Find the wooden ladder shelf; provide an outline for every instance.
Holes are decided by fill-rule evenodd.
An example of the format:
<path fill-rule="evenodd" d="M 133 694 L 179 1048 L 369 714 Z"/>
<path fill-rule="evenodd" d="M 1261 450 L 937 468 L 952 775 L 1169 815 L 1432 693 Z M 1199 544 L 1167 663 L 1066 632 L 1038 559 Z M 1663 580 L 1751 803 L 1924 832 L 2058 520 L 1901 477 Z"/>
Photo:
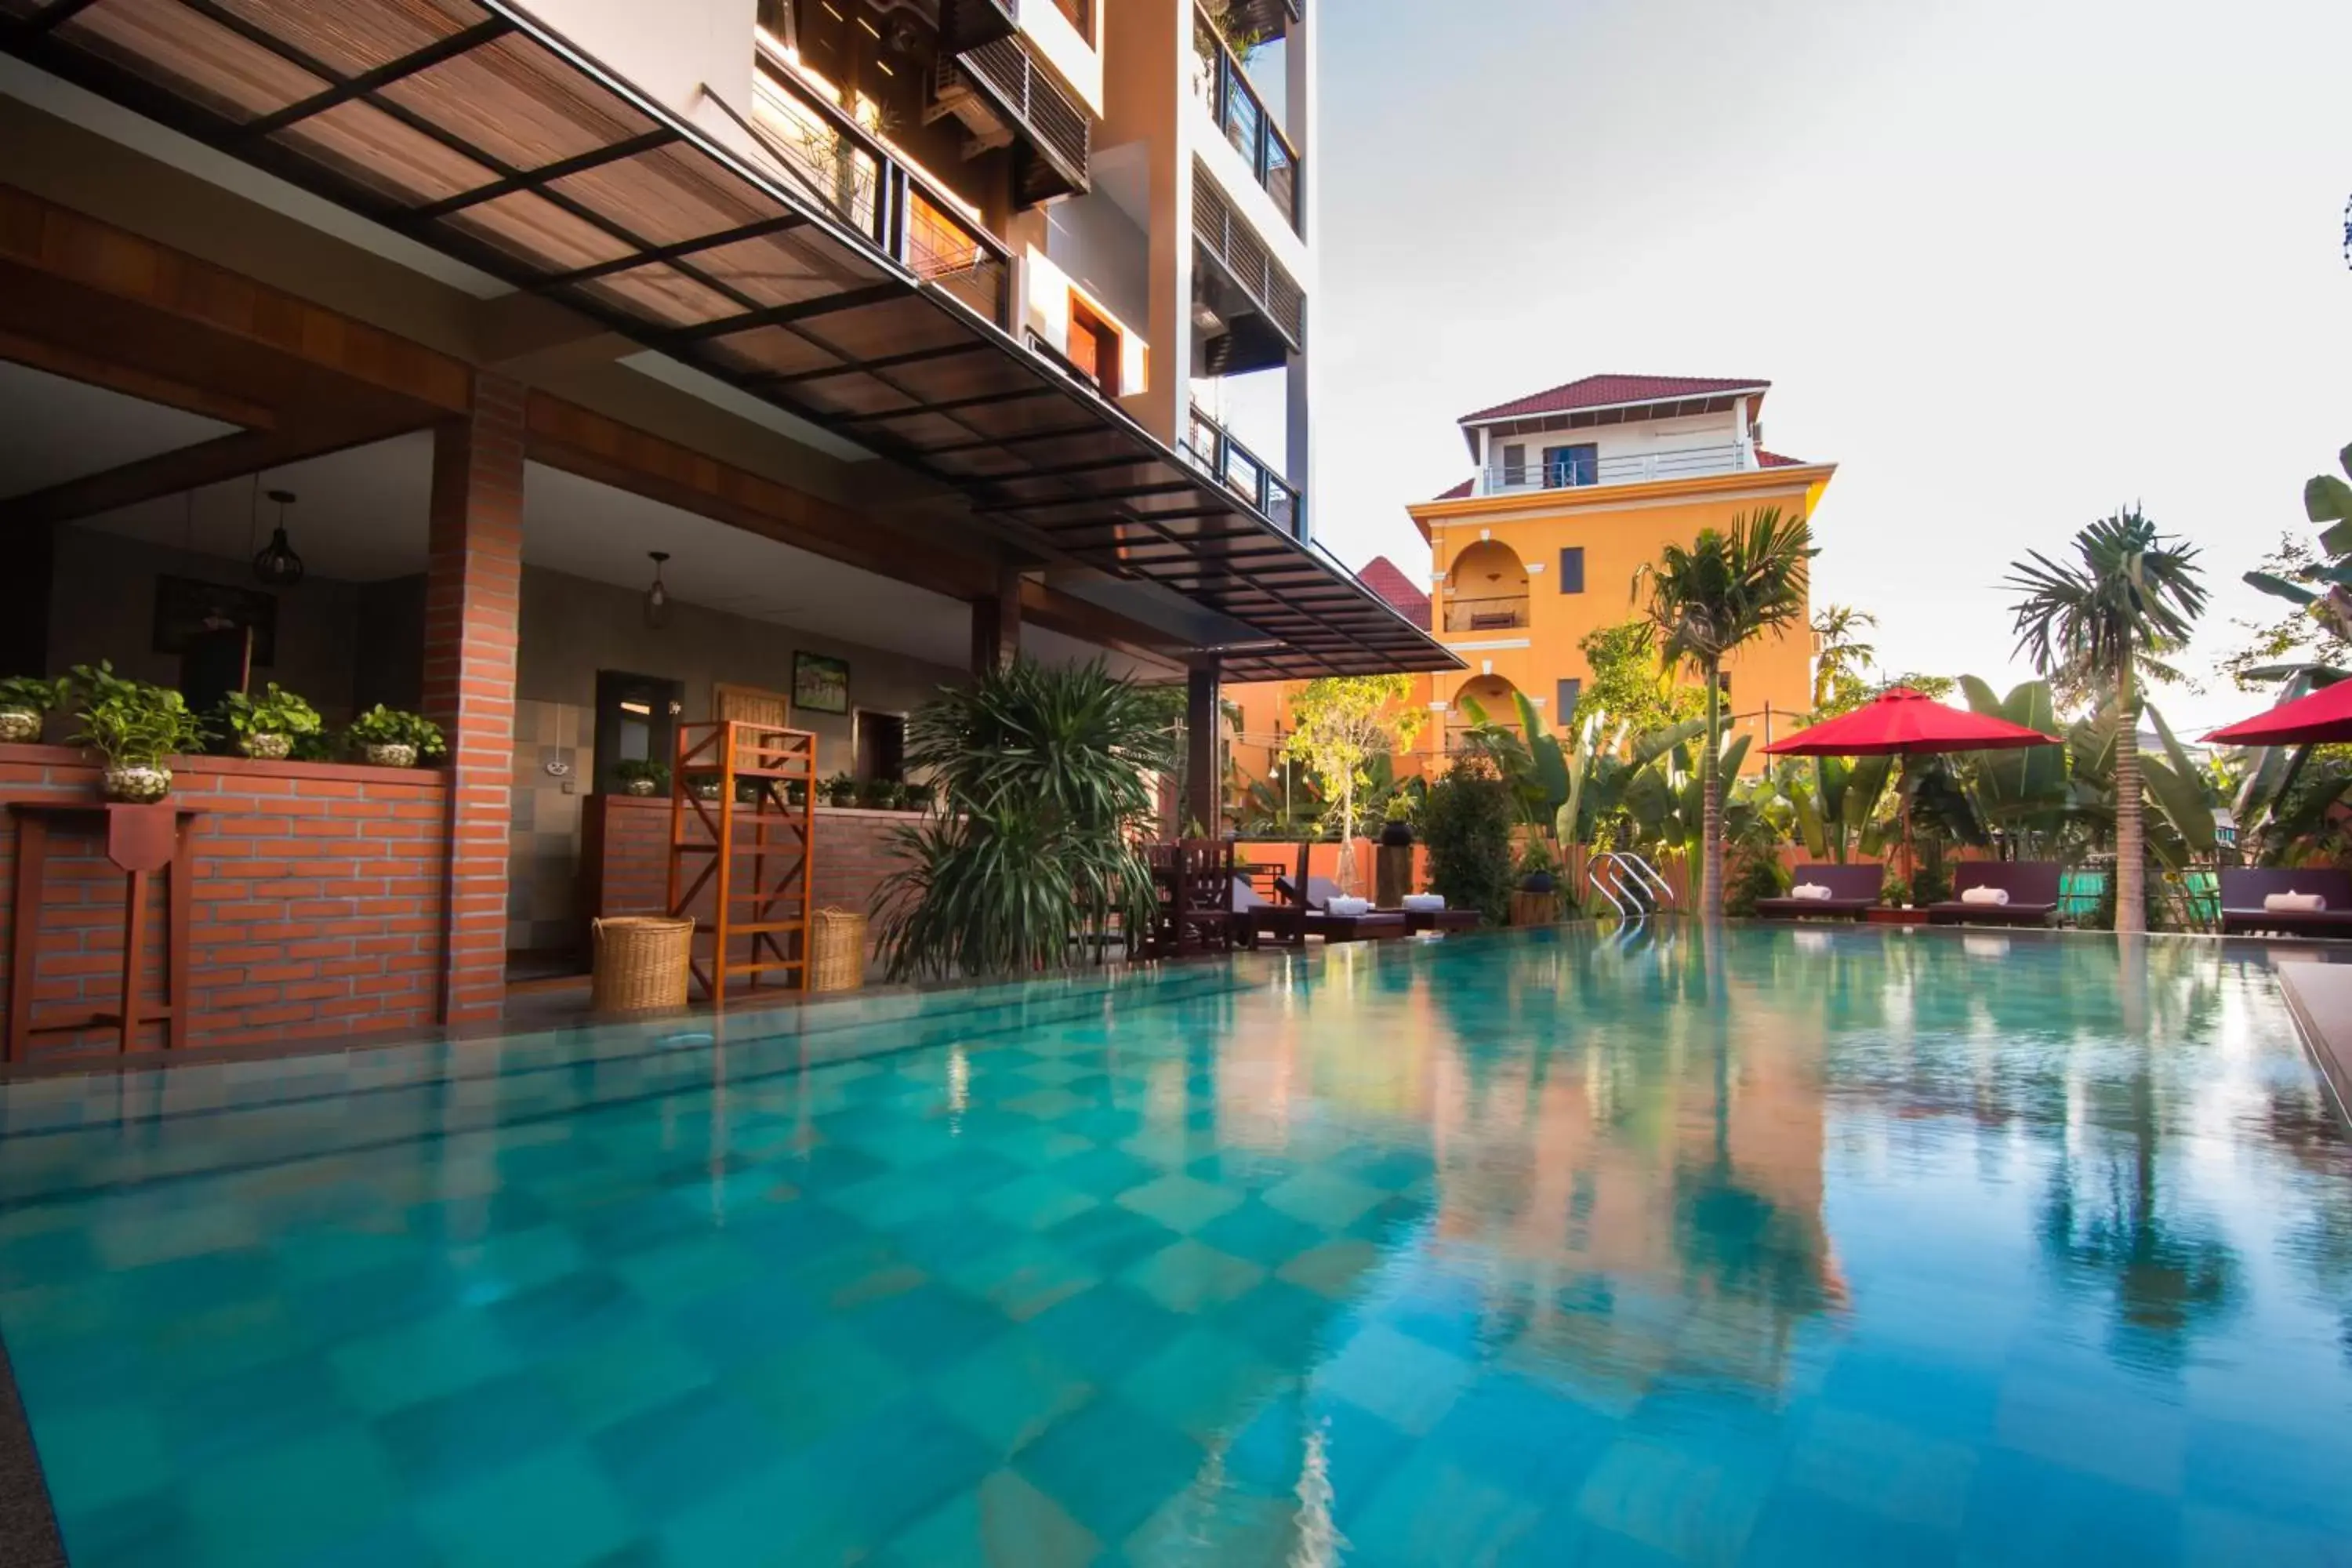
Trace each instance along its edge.
<path fill-rule="evenodd" d="M 679 726 L 673 777 L 667 886 L 669 913 L 697 921 L 689 951 L 689 974 L 713 1005 L 724 1005 L 731 980 L 755 990 L 767 982 L 806 992 L 811 979 L 809 962 L 814 889 L 814 803 L 816 787 L 816 737 L 809 732 L 738 720 Z"/>

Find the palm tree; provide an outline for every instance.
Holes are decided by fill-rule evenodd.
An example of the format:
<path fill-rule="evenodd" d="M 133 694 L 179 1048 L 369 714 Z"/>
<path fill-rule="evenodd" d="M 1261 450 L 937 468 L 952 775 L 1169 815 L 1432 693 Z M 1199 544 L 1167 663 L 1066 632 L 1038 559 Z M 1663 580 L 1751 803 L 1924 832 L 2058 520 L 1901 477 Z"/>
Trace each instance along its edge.
<path fill-rule="evenodd" d="M 1802 515 L 1784 519 L 1776 507 L 1733 518 L 1728 531 L 1702 530 L 1691 548 L 1671 545 L 1635 574 L 1632 590 L 1637 601 L 1647 585 L 1646 616 L 1662 635 L 1664 654 L 1669 661 L 1687 660 L 1701 669 L 1706 696 L 1706 741 L 1702 761 L 1702 913 L 1720 919 L 1724 901 L 1720 760 L 1722 726 L 1721 668 L 1726 656 L 1768 632 L 1777 636 L 1807 623 L 1809 563 L 1817 552 Z"/>
<path fill-rule="evenodd" d="M 1874 628 L 1878 624 L 1874 615 L 1843 605 L 1829 605 L 1813 616 L 1811 626 L 1815 638 L 1816 670 L 1812 696 L 1815 709 L 1826 708 L 1840 686 L 1848 680 L 1860 682 L 1862 671 L 1876 660 L 1874 645 L 1859 640 L 1857 634 L 1862 627 Z"/>
<path fill-rule="evenodd" d="M 2007 584 L 2026 595 L 2014 607 L 2018 646 L 2046 676 L 2074 669 L 2113 685 L 2118 709 L 2115 763 L 2116 836 L 2116 931 L 2145 931 L 2145 843 L 2141 773 L 2137 752 L 2137 676 L 2147 655 L 2186 643 L 2208 598 L 2193 547 L 2161 534 L 2135 507 L 2082 529 L 2074 541 L 2077 562 L 2060 564 L 2037 552 L 2014 565 Z"/>

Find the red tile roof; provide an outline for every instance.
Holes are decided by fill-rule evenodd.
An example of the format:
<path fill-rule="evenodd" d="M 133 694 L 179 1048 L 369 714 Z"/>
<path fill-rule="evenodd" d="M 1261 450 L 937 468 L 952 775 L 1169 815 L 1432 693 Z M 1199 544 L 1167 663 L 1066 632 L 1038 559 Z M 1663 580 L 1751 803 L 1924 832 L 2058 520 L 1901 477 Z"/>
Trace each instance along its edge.
<path fill-rule="evenodd" d="M 1360 581 L 1401 615 L 1421 627 L 1427 628 L 1431 621 L 1431 599 L 1427 592 L 1416 587 L 1404 573 L 1385 556 L 1379 556 L 1369 562 L 1358 574 Z"/>
<path fill-rule="evenodd" d="M 1475 484 L 1475 475 L 1447 489 L 1432 499 L 1438 500 L 1446 500 L 1467 498 L 1473 494 Z"/>
<path fill-rule="evenodd" d="M 1581 409 L 1701 396 L 1769 387 L 1769 383 L 1760 378 L 1706 378 L 1606 374 L 1595 374 L 1517 400 L 1464 416 L 1461 423 L 1559 413 Z"/>
<path fill-rule="evenodd" d="M 1770 468 L 1787 466 L 1806 466 L 1806 460 L 1765 450 L 1759 447 L 1755 454 L 1759 468 Z"/>

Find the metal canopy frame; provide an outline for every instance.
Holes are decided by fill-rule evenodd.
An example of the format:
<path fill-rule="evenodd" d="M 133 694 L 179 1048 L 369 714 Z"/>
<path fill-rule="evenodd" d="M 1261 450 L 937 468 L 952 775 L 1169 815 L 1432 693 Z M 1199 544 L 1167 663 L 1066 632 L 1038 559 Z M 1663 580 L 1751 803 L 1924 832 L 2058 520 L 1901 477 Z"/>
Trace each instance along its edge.
<path fill-rule="evenodd" d="M 0 0 L 0 47 L 517 287 L 551 297 L 635 340 L 925 474 L 971 498 L 979 514 L 1043 556 L 1162 586 L 1263 635 L 1223 661 L 1230 679 L 1454 668 L 1462 662 L 1366 589 L 1339 563 L 1296 537 L 943 288 L 937 268 L 921 277 L 837 215 L 836 198 L 782 158 L 769 165 L 711 140 L 504 0 Z"/>

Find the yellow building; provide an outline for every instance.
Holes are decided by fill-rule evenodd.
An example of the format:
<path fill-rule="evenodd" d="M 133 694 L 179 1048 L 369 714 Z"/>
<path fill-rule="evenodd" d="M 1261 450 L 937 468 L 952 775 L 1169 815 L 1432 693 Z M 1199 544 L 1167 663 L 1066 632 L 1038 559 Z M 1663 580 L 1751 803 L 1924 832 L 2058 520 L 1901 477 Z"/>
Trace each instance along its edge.
<path fill-rule="evenodd" d="M 1594 375 L 1465 416 L 1459 424 L 1476 472 L 1440 497 L 1407 509 L 1431 549 L 1426 574 L 1402 573 L 1383 558 L 1366 566 L 1362 581 L 1405 615 L 1417 612 L 1467 670 L 1416 679 L 1431 716 L 1414 747 L 1429 762 L 1468 723 L 1462 700 L 1475 698 L 1491 717 L 1508 721 L 1518 691 L 1555 725 L 1567 717 L 1591 672 L 1579 643 L 1590 634 L 1635 616 L 1634 576 L 1669 543 L 1692 544 L 1700 531 L 1766 507 L 1811 518 L 1835 467 L 1784 457 L 1761 447 L 1760 409 L 1770 383 L 1757 379 Z M 1754 735 L 1748 767 L 1762 765 L 1756 749 L 1810 707 L 1812 644 L 1802 628 L 1753 644 L 1726 664 L 1732 730 Z M 1289 687 L 1266 684 L 1231 691 L 1243 709 L 1241 765 L 1254 775 L 1288 719 Z M 1421 576 L 1431 591 L 1423 597 L 1407 576 Z"/>

